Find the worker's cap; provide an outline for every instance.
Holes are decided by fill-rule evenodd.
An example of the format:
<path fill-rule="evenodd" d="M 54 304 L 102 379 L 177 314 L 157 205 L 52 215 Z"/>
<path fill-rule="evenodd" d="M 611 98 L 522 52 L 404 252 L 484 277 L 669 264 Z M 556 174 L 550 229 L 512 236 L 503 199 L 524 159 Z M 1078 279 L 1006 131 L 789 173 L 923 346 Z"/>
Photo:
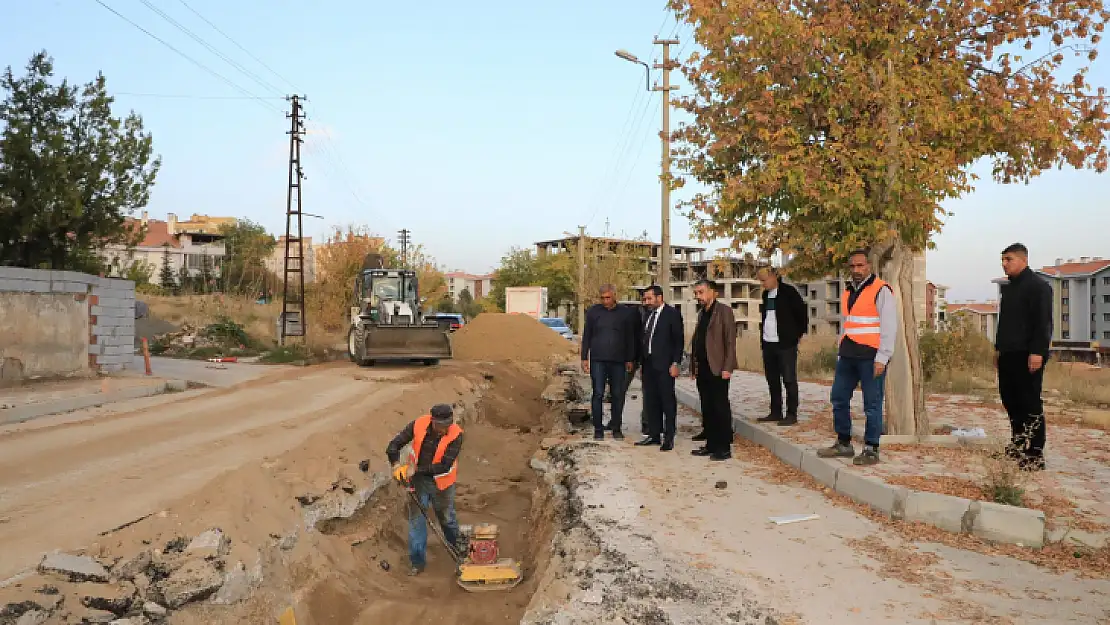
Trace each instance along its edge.
<path fill-rule="evenodd" d="M 453 421 L 453 411 L 451 406 L 447 404 L 437 404 L 431 408 L 431 417 L 434 422 L 441 425 L 450 425 Z"/>

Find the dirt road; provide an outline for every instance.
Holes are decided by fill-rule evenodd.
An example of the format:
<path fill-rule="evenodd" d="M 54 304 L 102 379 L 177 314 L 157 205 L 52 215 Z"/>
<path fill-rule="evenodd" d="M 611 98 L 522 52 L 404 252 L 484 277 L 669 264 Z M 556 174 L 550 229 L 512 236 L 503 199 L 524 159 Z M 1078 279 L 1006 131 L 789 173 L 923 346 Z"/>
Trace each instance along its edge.
<path fill-rule="evenodd" d="M 81 547 L 96 535 L 157 511 L 169 502 L 195 490 L 218 475 L 250 461 L 281 454 L 317 432 L 336 428 L 399 396 L 414 385 L 397 381 L 417 374 L 420 369 L 376 370 L 371 376 L 346 366 L 285 370 L 230 388 L 200 393 L 193 397 L 169 395 L 114 406 L 113 414 L 84 420 L 79 413 L 43 419 L 31 426 L 0 427 L 0 581 L 36 564 L 45 551 Z"/>

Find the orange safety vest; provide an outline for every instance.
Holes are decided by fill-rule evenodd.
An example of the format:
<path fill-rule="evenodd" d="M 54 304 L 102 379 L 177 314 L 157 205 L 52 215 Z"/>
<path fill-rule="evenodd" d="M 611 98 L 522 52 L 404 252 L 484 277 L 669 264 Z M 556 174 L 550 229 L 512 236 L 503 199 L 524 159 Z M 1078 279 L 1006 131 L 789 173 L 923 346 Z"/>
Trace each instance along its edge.
<path fill-rule="evenodd" d="M 845 337 L 850 337 L 855 343 L 873 348 L 877 350 L 880 345 L 880 317 L 877 305 L 877 298 L 881 289 L 885 287 L 889 288 L 889 284 L 876 276 L 873 281 L 860 292 L 853 306 L 849 309 L 851 290 L 846 288 L 842 295 L 841 304 L 841 312 L 844 330 L 841 340 Z"/>
<path fill-rule="evenodd" d="M 414 438 L 410 455 L 410 461 L 415 470 L 417 465 L 422 444 L 432 421 L 431 415 L 424 415 L 414 421 Z M 450 443 L 459 437 L 464 431 L 456 424 L 452 423 L 447 432 L 440 440 L 433 458 L 433 463 L 441 462 Z M 438 489 L 445 490 L 455 483 L 457 475 L 457 457 L 447 472 L 439 474 L 433 476 Z"/>

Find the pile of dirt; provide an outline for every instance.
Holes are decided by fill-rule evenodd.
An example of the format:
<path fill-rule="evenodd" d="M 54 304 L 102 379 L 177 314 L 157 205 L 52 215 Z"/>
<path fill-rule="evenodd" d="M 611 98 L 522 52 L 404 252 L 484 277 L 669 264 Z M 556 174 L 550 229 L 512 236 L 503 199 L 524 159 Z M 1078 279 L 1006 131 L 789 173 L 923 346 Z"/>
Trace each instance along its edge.
<path fill-rule="evenodd" d="M 482 313 L 452 336 L 455 359 L 477 361 L 539 361 L 570 356 L 575 352 L 576 345 L 533 318 L 525 315 L 497 313 Z"/>

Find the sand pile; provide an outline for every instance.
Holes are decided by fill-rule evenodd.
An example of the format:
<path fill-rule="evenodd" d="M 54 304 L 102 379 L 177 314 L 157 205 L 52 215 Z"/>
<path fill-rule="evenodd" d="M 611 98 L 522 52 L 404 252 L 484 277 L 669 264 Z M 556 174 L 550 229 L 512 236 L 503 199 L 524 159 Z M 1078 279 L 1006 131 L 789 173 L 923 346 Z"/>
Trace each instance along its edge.
<path fill-rule="evenodd" d="M 460 360 L 483 361 L 539 361 L 554 357 L 567 357 L 576 351 L 577 346 L 535 319 L 525 315 L 496 313 L 482 313 L 452 336 L 454 357 Z"/>

